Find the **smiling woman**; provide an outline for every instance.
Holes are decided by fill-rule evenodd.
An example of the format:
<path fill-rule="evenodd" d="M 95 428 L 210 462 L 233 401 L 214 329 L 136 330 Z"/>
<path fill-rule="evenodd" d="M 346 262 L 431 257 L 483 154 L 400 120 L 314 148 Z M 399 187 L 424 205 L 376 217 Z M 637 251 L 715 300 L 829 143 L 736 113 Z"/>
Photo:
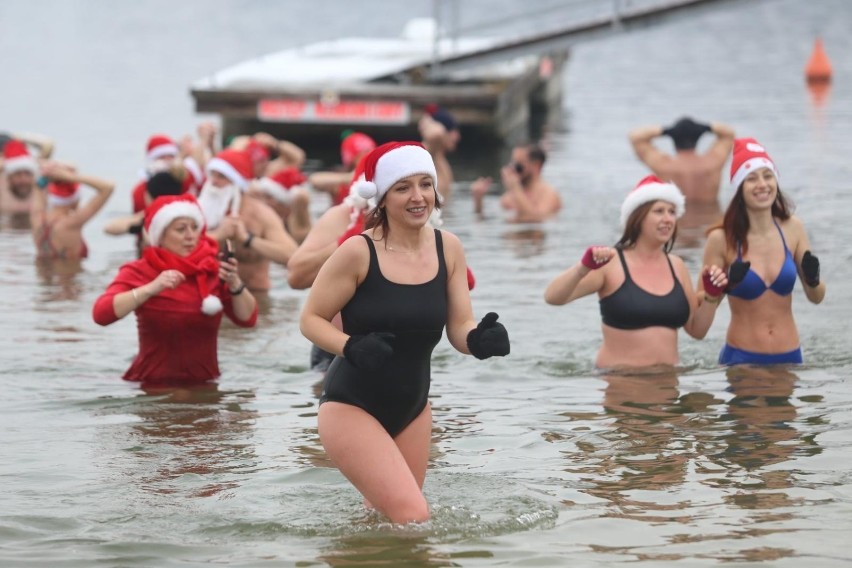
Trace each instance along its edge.
<path fill-rule="evenodd" d="M 138 319 L 139 351 L 130 368 L 124 373 L 124 379 L 149 383 L 201 383 L 218 377 L 217 337 L 223 311 L 239 327 L 254 327 L 257 316 L 257 303 L 238 276 L 236 259 L 226 255 L 220 262 L 217 258 L 218 244 L 204 233 L 204 217 L 194 197 L 184 195 L 159 197 L 147 208 L 144 225 L 151 246 L 144 249 L 142 258 L 122 266 L 118 275 L 96 302 L 93 311 L 94 320 L 101 325 L 108 325 L 135 311 Z"/>
<path fill-rule="evenodd" d="M 344 241 L 321 267 L 299 320 L 303 334 L 321 349 L 337 355 L 327 370 L 323 384 L 318 415 L 320 441 L 329 457 L 362 494 L 366 503 L 397 523 L 429 520 L 430 511 L 422 490 L 429 456 L 433 414 L 428 399 L 431 380 L 431 356 L 446 326 L 448 340 L 458 351 L 481 359 L 509 354 L 508 334 L 492 312 L 477 325 L 473 318 L 464 252 L 457 236 L 433 228 L 427 223 L 438 204 L 436 167 L 429 152 L 417 142 L 391 142 L 374 149 L 365 159 L 364 180 L 354 188 L 365 199 L 376 198 L 376 205 L 369 215 L 364 234 Z M 342 318 L 343 331 L 331 322 L 339 312 Z"/>
<path fill-rule="evenodd" d="M 597 291 L 602 318 L 603 342 L 597 356 L 596 366 L 600 368 L 645 367 L 660 365 L 672 366 L 678 363 L 678 328 L 683 327 L 692 337 L 703 338 L 712 322 L 713 311 L 698 308 L 688 272 L 682 258 L 669 254 L 677 236 L 677 219 L 683 215 L 686 201 L 677 186 L 663 182 L 653 175 L 641 180 L 624 201 L 621 209 L 622 237 L 614 247 L 589 247 L 579 262 L 556 277 L 546 289 L 545 299 L 548 304 L 562 305 Z M 608 263 L 617 255 L 620 263 Z M 718 278 L 723 281 L 725 277 L 722 273 Z"/>
<path fill-rule="evenodd" d="M 780 189 L 776 165 L 762 145 L 751 137 L 735 140 L 731 169 L 731 184 L 737 190 L 725 213 L 722 223 L 709 232 L 704 254 L 705 264 L 730 267 L 731 281 L 728 292 L 731 316 L 725 345 L 720 353 L 719 362 L 725 365 L 803 363 L 798 333 L 792 310 L 792 294 L 798 274 L 803 283 L 805 295 L 810 302 L 817 304 L 824 300 L 826 285 L 820 280 L 819 259 L 811 253 L 808 236 L 801 221 L 791 213 L 792 209 Z"/>

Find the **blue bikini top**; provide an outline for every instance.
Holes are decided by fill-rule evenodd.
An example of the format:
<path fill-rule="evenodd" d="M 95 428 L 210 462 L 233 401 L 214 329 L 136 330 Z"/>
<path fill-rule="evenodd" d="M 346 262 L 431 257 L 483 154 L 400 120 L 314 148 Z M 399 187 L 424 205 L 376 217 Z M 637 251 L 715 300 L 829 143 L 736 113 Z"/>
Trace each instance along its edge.
<path fill-rule="evenodd" d="M 785 259 L 780 271 L 774 282 L 768 287 L 759 275 L 750 269 L 742 281 L 734 287 L 728 291 L 728 295 L 745 300 L 753 300 L 759 297 L 767 290 L 771 290 L 780 296 L 786 296 L 791 294 L 798 276 L 797 269 L 792 253 L 787 247 L 783 232 L 777 222 L 773 220 L 781 236 L 785 254 Z M 741 245 L 738 244 L 737 260 L 742 261 Z"/>

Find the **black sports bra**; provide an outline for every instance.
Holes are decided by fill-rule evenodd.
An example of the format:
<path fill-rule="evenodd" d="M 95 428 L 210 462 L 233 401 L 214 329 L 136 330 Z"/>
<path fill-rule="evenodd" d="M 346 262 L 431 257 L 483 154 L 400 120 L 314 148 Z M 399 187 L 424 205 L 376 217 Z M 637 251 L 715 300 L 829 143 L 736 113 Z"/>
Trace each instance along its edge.
<path fill-rule="evenodd" d="M 690 306 L 682 287 L 674 272 L 670 259 L 666 256 L 674 281 L 674 286 L 670 292 L 662 296 L 649 293 L 638 286 L 631 277 L 621 249 L 617 250 L 624 271 L 625 279 L 622 285 L 613 293 L 603 298 L 599 302 L 603 323 L 616 329 L 631 330 L 660 326 L 676 329 L 683 326 L 689 320 Z"/>

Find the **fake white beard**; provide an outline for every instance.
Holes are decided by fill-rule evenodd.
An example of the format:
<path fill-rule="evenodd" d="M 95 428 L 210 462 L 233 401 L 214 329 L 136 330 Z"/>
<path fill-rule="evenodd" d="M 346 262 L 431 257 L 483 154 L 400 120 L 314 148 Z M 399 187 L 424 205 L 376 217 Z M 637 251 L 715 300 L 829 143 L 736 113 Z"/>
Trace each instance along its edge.
<path fill-rule="evenodd" d="M 215 186 L 208 180 L 202 188 L 197 200 L 200 207 L 204 215 L 208 229 L 216 229 L 231 208 L 232 204 L 236 205 L 235 200 L 238 204 L 238 198 L 234 199 L 239 193 L 239 188 L 232 184 L 220 188 Z"/>

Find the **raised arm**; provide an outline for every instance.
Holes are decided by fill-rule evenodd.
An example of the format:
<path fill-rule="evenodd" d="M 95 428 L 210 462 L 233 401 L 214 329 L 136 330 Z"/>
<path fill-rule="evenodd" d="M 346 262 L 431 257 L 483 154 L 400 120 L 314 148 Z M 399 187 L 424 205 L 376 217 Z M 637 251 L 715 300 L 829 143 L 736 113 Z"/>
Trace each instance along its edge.
<path fill-rule="evenodd" d="M 724 164 L 731 152 L 733 147 L 735 136 L 735 131 L 731 126 L 717 122 L 710 123 L 710 131 L 716 136 L 716 140 L 708 151 L 706 155 L 711 156 L 714 160 L 715 166 L 721 168 Z"/>
<path fill-rule="evenodd" d="M 544 298 L 546 303 L 553 305 L 563 305 L 582 297 L 598 292 L 602 289 L 605 283 L 605 271 L 600 269 L 605 265 L 617 254 L 614 248 L 595 246 L 587 249 L 580 261 L 558 275 L 551 281 L 545 291 Z"/>
<path fill-rule="evenodd" d="M 662 135 L 664 128 L 658 124 L 653 126 L 645 126 L 634 129 L 629 132 L 628 137 L 635 153 L 639 160 L 646 164 L 653 172 L 657 176 L 664 178 L 668 177 L 667 173 L 672 157 L 659 150 L 653 143 L 653 139 Z"/>
<path fill-rule="evenodd" d="M 349 211 L 349 206 L 342 204 L 330 208 L 315 222 L 308 234 L 287 262 L 288 272 L 287 276 L 290 287 L 296 289 L 302 289 L 309 288 L 313 283 L 320 269 L 325 262 L 338 247 L 338 239 L 346 230 L 350 222 Z"/>

